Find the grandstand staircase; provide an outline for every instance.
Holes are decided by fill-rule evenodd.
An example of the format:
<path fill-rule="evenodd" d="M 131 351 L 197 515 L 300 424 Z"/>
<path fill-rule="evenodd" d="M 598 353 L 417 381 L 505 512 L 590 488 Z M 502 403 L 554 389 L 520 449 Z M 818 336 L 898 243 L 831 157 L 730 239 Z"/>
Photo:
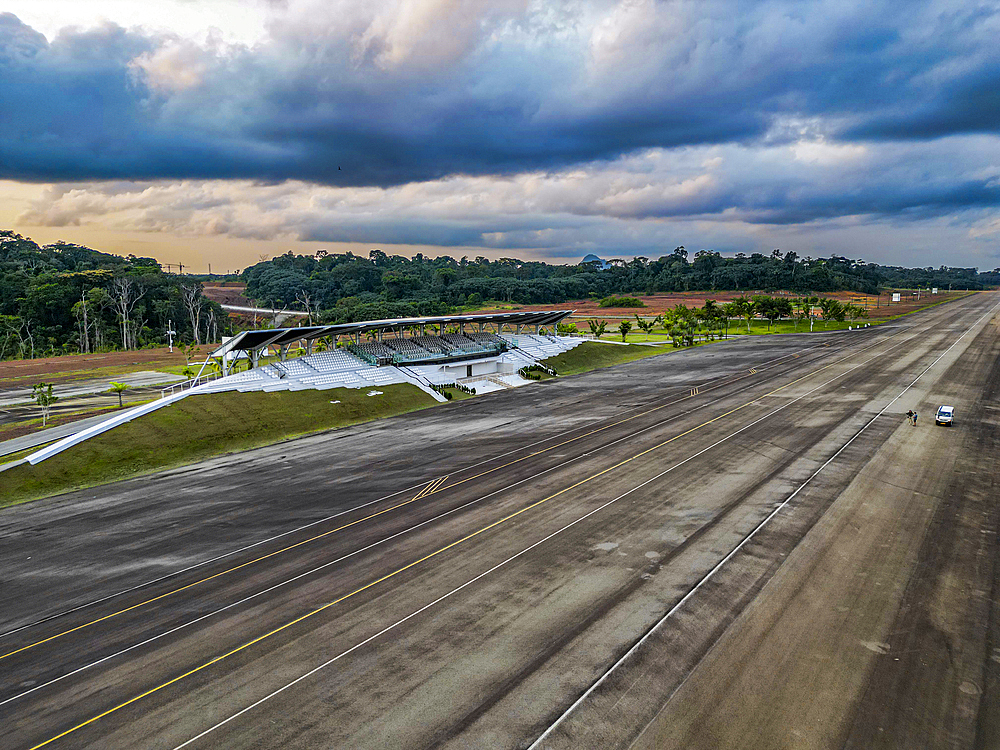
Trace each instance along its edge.
<path fill-rule="evenodd" d="M 494 374 L 490 374 L 485 376 L 485 380 L 500 386 L 505 389 L 512 389 L 516 387 L 508 382 L 502 379 L 502 377 Z"/>

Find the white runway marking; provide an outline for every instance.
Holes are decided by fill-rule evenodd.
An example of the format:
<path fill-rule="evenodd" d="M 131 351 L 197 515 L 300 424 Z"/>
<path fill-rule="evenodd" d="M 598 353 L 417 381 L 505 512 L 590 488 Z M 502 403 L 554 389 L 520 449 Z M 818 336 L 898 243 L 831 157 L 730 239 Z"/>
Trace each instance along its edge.
<path fill-rule="evenodd" d="M 530 746 L 528 750 L 538 750 L 545 739 L 562 724 L 569 715 L 580 705 L 617 669 L 624 663 L 669 619 L 747 543 L 779 513 L 814 479 L 898 400 L 974 328 L 988 316 L 994 313 L 1000 304 L 992 308 L 974 323 L 940 355 L 922 371 L 892 399 L 835 453 L 756 526 L 748 535 L 721 560 L 683 597 L 635 644 L 595 682 Z M 686 681 L 686 677 L 670 695 L 664 705 L 664 708 Z M 656 717 L 654 717 L 639 734 L 640 737 Z"/>
<path fill-rule="evenodd" d="M 627 491 L 592 510 L 427 604 L 335 656 L 295 679 L 174 748 L 180 750 L 218 729 L 362 647 L 508 564 L 553 538 L 669 473 L 821 389 L 838 379 L 884 355 L 884 352 L 859 363 L 704 448 Z M 665 616 L 664 620 L 710 578 L 761 528 L 789 502 L 799 491 L 801 487 L 768 516 L 761 524 L 719 563 Z M 621 659 L 533 744 L 534 748 L 621 663 Z M 852 438 L 812 476 L 817 474 L 848 446 L 856 438 Z M 903 341 L 893 346 L 890 350 L 907 343 Z M 935 363 L 955 345 L 956 341 Z M 883 343 L 897 334 L 877 343 Z M 634 653 L 635 646 L 628 653 Z M 857 352 L 848 356 L 856 356 Z M 864 349 L 878 345 L 874 344 Z"/>
<path fill-rule="evenodd" d="M 390 499 L 396 496 L 419 488 L 422 484 L 416 484 L 354 507 L 316 520 L 222 554 L 121 590 L 0 633 L 0 639 L 64 616 L 172 578 L 229 557 L 332 520 L 344 515 Z M 552 440 L 556 440 L 575 431 L 587 429 L 603 420 L 596 420 L 588 424 L 574 427 L 483 460 L 460 469 L 456 469 L 453 473 L 460 473 L 473 469 Z M 788 358 L 793 355 L 783 355 L 757 366 L 764 367 Z M 706 381 L 706 385 L 717 381 L 735 377 L 731 373 L 714 380 Z M 649 407 L 649 403 L 623 413 L 638 412 Z M 822 345 L 816 345 L 799 351 L 803 353 L 822 348 Z M 894 334 L 882 340 L 888 340 L 900 334 Z"/>

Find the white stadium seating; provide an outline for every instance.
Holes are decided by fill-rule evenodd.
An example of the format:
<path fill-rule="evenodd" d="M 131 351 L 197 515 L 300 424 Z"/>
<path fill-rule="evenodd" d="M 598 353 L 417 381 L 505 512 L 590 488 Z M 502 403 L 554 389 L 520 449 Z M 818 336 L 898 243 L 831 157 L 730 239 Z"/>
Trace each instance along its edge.
<path fill-rule="evenodd" d="M 430 386 L 453 385 L 457 377 L 439 364 L 422 365 L 416 362 L 405 366 L 374 366 L 342 348 L 263 365 L 258 368 L 214 380 L 197 387 L 199 392 L 300 390 L 305 389 L 360 388 L 410 382 L 430 392 Z M 405 338 L 386 338 L 381 342 L 363 342 L 358 346 L 362 351 L 377 357 L 390 357 L 394 354 L 417 355 L 450 351 L 475 351 L 482 347 L 502 342 L 496 334 L 474 332 L 465 334 L 451 334 Z M 583 339 L 526 334 L 506 335 L 502 337 L 510 349 L 499 355 L 488 355 L 473 361 L 478 362 L 494 359 L 513 367 L 514 371 L 572 348 Z M 528 383 L 515 375 L 507 374 L 488 382 L 485 375 L 477 389 L 486 391 L 504 388 L 498 381 L 503 380 L 509 387 Z"/>

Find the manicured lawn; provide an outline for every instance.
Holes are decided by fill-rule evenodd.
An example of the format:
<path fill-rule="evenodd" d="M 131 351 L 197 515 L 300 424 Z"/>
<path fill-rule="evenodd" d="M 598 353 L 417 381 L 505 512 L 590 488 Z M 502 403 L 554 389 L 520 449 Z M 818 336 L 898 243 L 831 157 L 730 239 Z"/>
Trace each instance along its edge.
<path fill-rule="evenodd" d="M 192 396 L 97 436 L 33 466 L 25 464 L 0 473 L 0 506 L 86 487 L 199 460 L 215 455 L 245 450 L 302 435 L 412 411 L 437 404 L 429 395 L 409 384 L 381 386 L 382 395 L 368 397 L 368 389 L 334 389 L 321 391 L 226 393 Z"/>
<path fill-rule="evenodd" d="M 474 398 L 476 395 L 468 393 L 456 388 L 449 388 L 448 391 L 451 395 L 453 401 L 459 401 L 467 399 Z"/>
<path fill-rule="evenodd" d="M 657 346 L 626 346 L 586 341 L 570 350 L 544 360 L 544 364 L 552 368 L 560 375 L 571 375 L 635 360 L 672 351 L 670 348 Z"/>

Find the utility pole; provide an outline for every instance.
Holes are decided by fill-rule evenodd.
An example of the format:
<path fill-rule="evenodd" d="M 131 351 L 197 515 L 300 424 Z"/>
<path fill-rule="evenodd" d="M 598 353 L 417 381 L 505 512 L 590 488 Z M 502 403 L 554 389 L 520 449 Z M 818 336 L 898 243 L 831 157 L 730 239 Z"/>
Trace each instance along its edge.
<path fill-rule="evenodd" d="M 173 330 L 172 321 L 168 321 L 168 325 L 165 334 L 168 339 L 168 345 L 170 354 L 173 352 L 173 338 L 176 334 L 176 330 Z"/>

